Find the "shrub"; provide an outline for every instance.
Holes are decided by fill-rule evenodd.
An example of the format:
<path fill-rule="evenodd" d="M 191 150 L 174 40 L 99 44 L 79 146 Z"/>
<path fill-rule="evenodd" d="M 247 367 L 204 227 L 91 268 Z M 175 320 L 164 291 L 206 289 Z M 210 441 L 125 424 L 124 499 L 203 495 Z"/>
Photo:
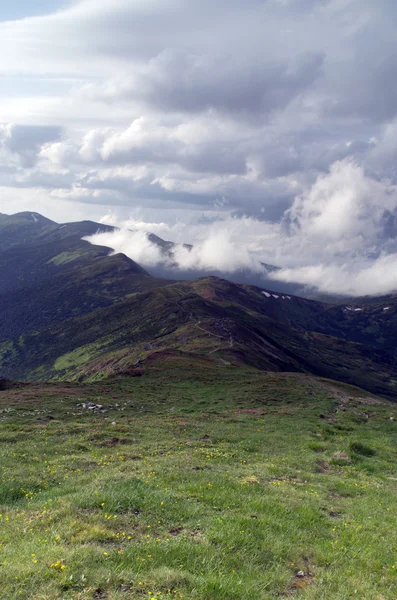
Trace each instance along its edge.
<path fill-rule="evenodd" d="M 317 441 L 313 441 L 309 443 L 309 448 L 314 451 L 317 452 L 325 452 L 327 448 L 327 445 L 323 442 Z"/>
<path fill-rule="evenodd" d="M 374 456 L 377 452 L 372 448 L 360 442 L 351 442 L 350 445 L 350 451 L 355 454 L 359 454 L 360 455 L 369 457 L 370 456 Z"/>

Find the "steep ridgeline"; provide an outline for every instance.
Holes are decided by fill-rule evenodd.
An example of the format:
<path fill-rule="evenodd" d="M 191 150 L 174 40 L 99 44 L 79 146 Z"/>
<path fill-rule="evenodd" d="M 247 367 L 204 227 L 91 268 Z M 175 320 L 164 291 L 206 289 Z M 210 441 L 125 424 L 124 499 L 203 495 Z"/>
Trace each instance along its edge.
<path fill-rule="evenodd" d="M 341 304 L 320 302 L 211 277 L 188 282 L 173 282 L 152 277 L 138 265 L 121 254 L 109 256 L 109 249 L 91 245 L 80 238 L 97 231 L 100 225 L 90 222 L 58 225 L 34 213 L 23 213 L 12 217 L 0 216 L 0 376 L 17 379 L 99 379 L 121 372 L 133 372 L 154 360 L 167 361 L 170 356 L 189 356 L 189 360 L 211 360 L 225 367 L 247 365 L 263 370 L 313 373 L 357 385 L 375 393 L 397 399 L 397 365 L 396 354 L 397 324 L 397 304 L 394 297 L 367 299 Z"/>
<path fill-rule="evenodd" d="M 109 248 L 94 246 L 83 240 L 83 236 L 91 235 L 104 226 L 88 221 L 60 225 L 49 220 L 36 213 L 21 213 L 10 216 L 0 214 L 0 340 L 19 336 L 88 312 L 100 307 L 109 306 L 132 293 L 149 289 L 170 282 L 154 279 L 140 266 L 122 254 L 110 255 Z"/>

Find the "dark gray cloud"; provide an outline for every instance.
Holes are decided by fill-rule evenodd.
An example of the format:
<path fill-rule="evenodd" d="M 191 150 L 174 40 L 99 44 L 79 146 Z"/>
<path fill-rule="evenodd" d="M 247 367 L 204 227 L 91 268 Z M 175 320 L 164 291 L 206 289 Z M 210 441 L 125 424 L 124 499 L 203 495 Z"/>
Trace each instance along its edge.
<path fill-rule="evenodd" d="M 161 111 L 204 112 L 212 109 L 220 112 L 233 113 L 238 117 L 256 121 L 261 115 L 277 110 L 281 110 L 316 81 L 321 76 L 324 57 L 324 53 L 306 53 L 285 61 L 266 56 L 250 57 L 237 57 L 230 49 L 221 55 L 215 56 L 203 54 L 187 54 L 180 50 L 171 50 L 167 49 L 154 58 L 136 75 L 128 82 L 123 81 L 119 89 L 116 84 L 113 89 L 103 93 L 103 98 L 107 100 L 137 99 Z"/>
<path fill-rule="evenodd" d="M 62 132 L 61 127 L 48 126 L 22 125 L 18 124 L 10 124 L 0 127 L 0 148 L 16 156 L 24 167 L 30 167 L 34 165 L 37 159 L 38 154 L 44 144 L 60 139 Z"/>

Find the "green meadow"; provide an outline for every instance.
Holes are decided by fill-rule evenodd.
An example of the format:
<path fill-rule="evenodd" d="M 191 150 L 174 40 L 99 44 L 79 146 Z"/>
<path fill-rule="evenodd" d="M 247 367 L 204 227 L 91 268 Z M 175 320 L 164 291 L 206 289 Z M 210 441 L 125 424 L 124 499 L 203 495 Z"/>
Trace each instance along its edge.
<path fill-rule="evenodd" d="M 24 385 L 0 392 L 0 599 L 96 599 L 271 600 L 293 598 L 305 600 L 392 600 L 397 598 L 397 406 L 353 387 L 305 375 L 266 373 L 243 367 L 220 366 L 171 358 L 152 364 L 143 376 L 114 378 L 94 384 L 53 383 Z"/>

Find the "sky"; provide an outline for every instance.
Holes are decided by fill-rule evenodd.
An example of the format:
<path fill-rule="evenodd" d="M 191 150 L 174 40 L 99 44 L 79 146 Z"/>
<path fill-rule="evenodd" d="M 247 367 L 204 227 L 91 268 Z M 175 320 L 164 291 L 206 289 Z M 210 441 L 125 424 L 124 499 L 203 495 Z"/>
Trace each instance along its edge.
<path fill-rule="evenodd" d="M 244 268 L 259 270 L 261 261 L 282 267 L 271 275 L 278 282 L 296 282 L 322 291 L 355 295 L 388 293 L 397 289 L 397 4 L 391 0 L 210 0 L 13 0 L 0 8 L 0 212 L 36 211 L 58 221 L 91 219 L 120 226 L 122 232 L 108 241 L 109 246 L 149 265 L 157 258 L 142 232 L 148 230 L 173 241 L 196 244 L 195 255 L 180 256 L 181 268 L 219 268 L 229 273 Z"/>

